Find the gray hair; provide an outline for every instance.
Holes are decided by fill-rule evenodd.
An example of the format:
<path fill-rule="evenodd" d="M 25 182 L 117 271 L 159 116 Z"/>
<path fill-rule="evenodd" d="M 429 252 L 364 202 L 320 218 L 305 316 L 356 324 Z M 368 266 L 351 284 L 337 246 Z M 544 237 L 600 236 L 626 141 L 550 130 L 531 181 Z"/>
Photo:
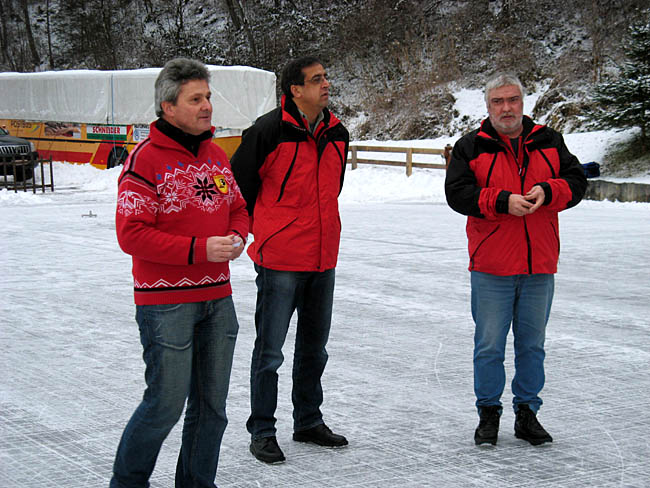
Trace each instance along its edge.
<path fill-rule="evenodd" d="M 204 64 L 195 60 L 184 58 L 176 58 L 167 62 L 159 74 L 155 82 L 155 106 L 156 114 L 159 118 L 163 115 L 162 102 L 169 102 L 175 104 L 183 84 L 189 81 L 196 80 L 204 80 L 209 82 L 210 78 L 209 72 Z"/>
<path fill-rule="evenodd" d="M 489 95 L 492 90 L 505 86 L 509 86 L 513 85 L 518 87 L 520 91 L 522 99 L 522 101 L 525 96 L 525 90 L 521 82 L 517 76 L 513 74 L 509 73 L 498 73 L 491 77 L 486 84 L 485 91 L 484 95 L 486 104 L 489 108 Z"/>

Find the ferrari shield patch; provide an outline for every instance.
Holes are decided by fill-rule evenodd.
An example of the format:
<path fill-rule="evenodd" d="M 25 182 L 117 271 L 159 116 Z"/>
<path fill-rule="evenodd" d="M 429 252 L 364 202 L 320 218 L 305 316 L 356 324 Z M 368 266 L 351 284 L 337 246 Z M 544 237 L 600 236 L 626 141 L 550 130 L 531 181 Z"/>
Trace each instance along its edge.
<path fill-rule="evenodd" d="M 226 179 L 224 175 L 214 175 L 213 178 L 215 184 L 218 190 L 223 194 L 227 194 L 228 192 L 228 184 Z"/>

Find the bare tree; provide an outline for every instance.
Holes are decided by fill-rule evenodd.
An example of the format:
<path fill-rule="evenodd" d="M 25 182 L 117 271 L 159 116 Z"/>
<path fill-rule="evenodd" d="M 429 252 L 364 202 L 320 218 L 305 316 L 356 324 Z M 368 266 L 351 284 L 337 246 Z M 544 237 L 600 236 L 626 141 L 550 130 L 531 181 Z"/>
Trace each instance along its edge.
<path fill-rule="evenodd" d="M 52 46 L 51 28 L 50 17 L 50 0 L 46 0 L 46 24 L 47 38 L 48 48 L 49 66 L 52 71 L 55 67 Z"/>
<path fill-rule="evenodd" d="M 234 27 L 238 31 L 241 27 L 241 22 L 237 13 L 235 6 L 235 0 L 224 0 L 231 19 Z"/>
<path fill-rule="evenodd" d="M 603 67 L 604 65 L 604 41 L 607 40 L 609 27 L 606 13 L 610 10 L 609 2 L 604 2 L 601 0 L 591 0 L 590 4 L 586 7 L 585 18 L 585 23 L 591 39 L 591 46 L 592 81 L 597 83 L 601 81 Z"/>
<path fill-rule="evenodd" d="M 118 63 L 116 55 L 116 39 L 113 31 L 114 25 L 115 15 L 113 14 L 114 2 L 110 0 L 107 2 L 104 0 L 100 0 L 101 28 L 101 37 L 103 38 L 105 46 L 103 50 L 106 54 L 105 58 L 109 61 L 103 66 L 114 70 L 118 68 Z"/>
<path fill-rule="evenodd" d="M 253 35 L 248 17 L 244 8 L 242 4 L 241 0 L 236 0 L 242 15 L 243 25 L 244 30 L 248 39 L 249 43 L 254 59 L 257 59 L 257 48 L 255 43 L 255 39 Z"/>
<path fill-rule="evenodd" d="M 23 16 L 22 19 L 24 23 L 28 43 L 31 55 L 31 59 L 34 67 L 38 67 L 41 63 L 40 57 L 37 48 L 36 44 L 31 27 L 31 23 L 29 13 L 28 4 L 28 0 L 22 0 L 22 12 Z"/>
<path fill-rule="evenodd" d="M 254 60 L 257 60 L 257 47 L 254 35 L 253 34 L 250 21 L 241 0 L 224 0 L 234 27 L 236 31 L 243 29 L 248 41 L 250 50 L 251 50 Z"/>
<path fill-rule="evenodd" d="M 12 5 L 11 0 L 0 0 L 0 52 L 2 56 L 1 60 L 3 64 L 7 63 L 11 63 L 11 59 L 8 50 L 9 46 L 8 41 L 8 30 L 7 21 Z"/>

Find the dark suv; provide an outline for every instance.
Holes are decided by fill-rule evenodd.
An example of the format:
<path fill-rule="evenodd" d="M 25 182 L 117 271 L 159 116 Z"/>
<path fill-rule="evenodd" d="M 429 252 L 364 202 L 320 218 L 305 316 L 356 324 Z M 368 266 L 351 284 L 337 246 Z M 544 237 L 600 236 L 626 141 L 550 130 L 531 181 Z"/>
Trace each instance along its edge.
<path fill-rule="evenodd" d="M 29 159 L 33 161 L 31 167 L 26 168 L 23 166 L 16 168 L 16 180 L 30 179 L 33 175 L 33 168 L 37 165 L 38 154 L 33 143 L 27 140 L 12 136 L 4 129 L 0 127 L 0 176 L 7 175 L 13 175 L 13 170 L 9 163 L 15 160 Z"/>

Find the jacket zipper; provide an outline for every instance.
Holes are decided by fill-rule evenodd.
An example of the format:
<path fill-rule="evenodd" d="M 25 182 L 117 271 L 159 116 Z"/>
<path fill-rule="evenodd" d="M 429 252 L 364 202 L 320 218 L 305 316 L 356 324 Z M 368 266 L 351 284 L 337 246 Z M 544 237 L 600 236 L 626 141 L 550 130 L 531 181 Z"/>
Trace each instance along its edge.
<path fill-rule="evenodd" d="M 319 247 L 320 251 L 319 262 L 317 268 L 320 271 L 323 260 L 323 226 L 321 209 L 320 194 L 320 163 L 321 157 L 324 152 L 327 145 L 327 140 L 321 152 L 320 147 L 320 140 L 325 134 L 328 128 L 324 127 L 317 139 L 315 138 L 317 153 L 317 166 L 316 170 L 317 186 L 318 211 L 319 215 Z"/>
<path fill-rule="evenodd" d="M 525 144 L 525 140 L 522 139 L 519 144 L 519 150 L 522 155 L 522 165 L 520 166 L 521 184 L 521 194 L 524 195 L 525 182 L 525 178 L 526 178 L 529 160 L 528 154 L 526 152 Z M 527 221 L 526 216 L 523 216 L 524 229 L 525 233 L 527 248 L 527 255 L 528 273 L 533 275 L 532 256 L 532 249 L 530 237 L 527 226 Z"/>
<path fill-rule="evenodd" d="M 517 166 L 520 177 L 521 194 L 524 195 L 525 181 L 527 173 L 529 158 L 526 152 L 525 143 L 526 141 L 522 138 L 518 143 L 518 153 L 521 154 L 521 166 L 519 163 L 519 159 L 512 148 L 505 143 L 499 141 L 506 151 L 512 155 Z M 526 216 L 522 216 L 527 248 L 527 257 L 528 273 L 533 275 L 532 266 L 532 250 L 530 237 L 527 226 L 527 221 Z"/>
<path fill-rule="evenodd" d="M 523 220 L 527 246 L 528 260 L 527 259 L 528 265 L 528 272 L 529 274 L 533 274 L 532 267 L 532 253 L 530 237 L 528 232 L 527 225 L 526 217 L 524 215 Z"/>

